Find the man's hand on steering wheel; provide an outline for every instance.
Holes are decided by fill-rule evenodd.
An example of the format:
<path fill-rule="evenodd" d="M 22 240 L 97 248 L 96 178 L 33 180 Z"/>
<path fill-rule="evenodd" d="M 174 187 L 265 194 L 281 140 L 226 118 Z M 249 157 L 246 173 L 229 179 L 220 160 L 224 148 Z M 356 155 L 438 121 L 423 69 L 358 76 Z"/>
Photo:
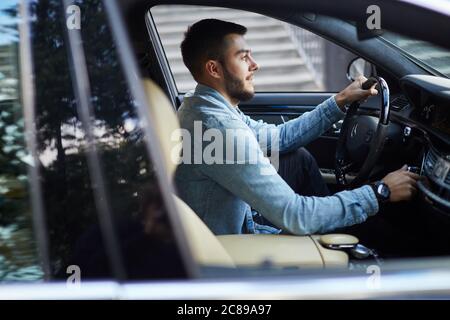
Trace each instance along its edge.
<path fill-rule="evenodd" d="M 378 83 L 374 83 L 370 88 L 366 90 L 362 89 L 362 84 L 369 79 L 363 76 L 359 76 L 359 77 L 344 89 L 338 93 L 335 97 L 336 102 L 339 107 L 343 109 L 345 105 L 349 104 L 356 101 L 365 101 L 368 97 L 377 95 L 378 91 L 375 88 Z"/>

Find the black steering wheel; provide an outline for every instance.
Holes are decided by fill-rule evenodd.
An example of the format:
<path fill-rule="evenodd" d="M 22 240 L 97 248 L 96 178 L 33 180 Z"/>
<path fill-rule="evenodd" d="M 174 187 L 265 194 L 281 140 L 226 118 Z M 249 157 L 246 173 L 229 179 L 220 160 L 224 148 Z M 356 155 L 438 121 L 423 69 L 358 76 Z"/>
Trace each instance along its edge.
<path fill-rule="evenodd" d="M 346 187 L 358 187 L 368 180 L 370 174 L 374 168 L 382 152 L 387 136 L 389 121 L 390 108 L 389 101 L 389 89 L 385 80 L 380 77 L 371 77 L 361 85 L 364 90 L 369 89 L 373 84 L 378 83 L 377 89 L 381 95 L 381 104 L 379 117 L 375 132 L 363 130 L 367 125 L 367 121 L 372 121 L 373 117 L 361 116 L 357 114 L 357 110 L 360 104 L 359 102 L 353 102 L 348 109 L 341 128 L 340 135 L 338 139 L 335 160 L 335 173 L 337 184 Z M 346 176 L 348 172 L 357 170 L 358 166 L 360 168 L 356 176 L 351 183 L 347 183 Z M 367 146 L 368 142 L 370 145 L 367 153 Z"/>

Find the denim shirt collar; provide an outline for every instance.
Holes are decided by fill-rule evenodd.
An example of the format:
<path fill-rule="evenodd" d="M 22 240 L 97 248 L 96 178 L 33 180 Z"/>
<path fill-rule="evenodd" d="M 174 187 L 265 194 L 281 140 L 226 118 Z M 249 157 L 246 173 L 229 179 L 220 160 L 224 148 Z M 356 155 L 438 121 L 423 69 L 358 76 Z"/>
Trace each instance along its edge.
<path fill-rule="evenodd" d="M 220 102 L 237 115 L 240 116 L 238 110 L 237 106 L 232 106 L 230 103 L 221 93 L 214 89 L 206 85 L 200 84 L 199 82 L 196 87 L 194 93 L 194 95 L 204 96 L 208 96 L 212 97 Z"/>

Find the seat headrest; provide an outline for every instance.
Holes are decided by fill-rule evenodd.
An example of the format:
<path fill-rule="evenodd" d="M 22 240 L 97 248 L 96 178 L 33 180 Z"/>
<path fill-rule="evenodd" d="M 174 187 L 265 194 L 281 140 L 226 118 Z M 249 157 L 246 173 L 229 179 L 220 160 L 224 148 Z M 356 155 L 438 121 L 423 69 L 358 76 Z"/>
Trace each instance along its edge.
<path fill-rule="evenodd" d="M 179 122 L 173 107 L 166 95 L 159 86 L 149 79 L 144 79 L 143 83 L 150 109 L 149 112 L 155 126 L 155 131 L 160 142 L 163 155 L 168 171 L 169 179 L 172 180 L 175 171 L 180 159 L 181 143 L 181 135 Z"/>

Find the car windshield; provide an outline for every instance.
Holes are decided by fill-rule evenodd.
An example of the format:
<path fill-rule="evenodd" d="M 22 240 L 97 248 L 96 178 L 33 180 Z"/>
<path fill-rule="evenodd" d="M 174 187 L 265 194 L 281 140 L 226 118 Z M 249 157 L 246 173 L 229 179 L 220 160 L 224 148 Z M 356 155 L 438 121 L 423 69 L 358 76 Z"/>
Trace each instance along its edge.
<path fill-rule="evenodd" d="M 448 78 L 450 78 L 450 51 L 446 49 L 436 46 L 428 42 L 406 37 L 405 36 L 390 32 L 385 32 L 382 37 L 382 38 L 414 59 L 420 64 L 431 69 Z"/>

